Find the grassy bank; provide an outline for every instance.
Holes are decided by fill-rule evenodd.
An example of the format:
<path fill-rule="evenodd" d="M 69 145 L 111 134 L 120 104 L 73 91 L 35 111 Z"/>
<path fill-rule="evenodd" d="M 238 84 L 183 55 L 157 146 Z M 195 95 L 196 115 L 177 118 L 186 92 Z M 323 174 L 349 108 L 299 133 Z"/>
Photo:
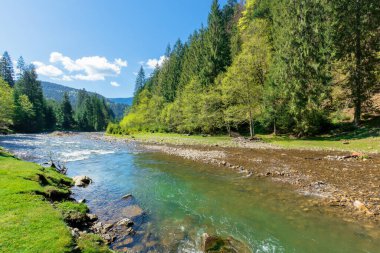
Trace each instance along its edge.
<path fill-rule="evenodd" d="M 0 252 L 72 252 L 77 244 L 72 237 L 69 229 L 65 222 L 64 214 L 68 212 L 67 207 L 76 204 L 64 204 L 70 193 L 69 189 L 72 184 L 71 179 L 57 172 L 51 168 L 44 168 L 34 163 L 22 161 L 5 152 L 0 149 Z M 107 252 L 107 247 L 102 251 L 93 244 L 93 238 L 89 238 L 86 242 L 78 241 L 77 252 Z"/>
<path fill-rule="evenodd" d="M 331 134 L 308 138 L 299 139 L 288 136 L 256 135 L 265 142 L 279 147 L 293 149 L 314 149 L 331 150 L 352 151 L 374 153 L 380 153 L 380 128 L 362 128 L 357 130 L 338 134 Z M 226 136 L 215 136 L 187 135 L 168 133 L 147 133 L 141 132 L 123 136 L 115 136 L 121 138 L 125 138 L 138 141 L 152 143 L 164 143 L 178 145 L 197 145 L 212 146 L 217 145 L 223 147 L 239 147 L 240 143 L 233 138 Z"/>

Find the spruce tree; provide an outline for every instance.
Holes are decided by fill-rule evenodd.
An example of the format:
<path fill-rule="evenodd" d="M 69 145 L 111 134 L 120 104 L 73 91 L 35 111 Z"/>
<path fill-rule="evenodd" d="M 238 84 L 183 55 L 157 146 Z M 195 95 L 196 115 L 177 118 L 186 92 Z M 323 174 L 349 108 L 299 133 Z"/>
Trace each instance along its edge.
<path fill-rule="evenodd" d="M 276 2 L 273 12 L 273 43 L 274 47 L 273 60 L 273 64 L 271 67 L 271 78 L 276 87 L 282 87 L 277 90 L 283 92 L 280 97 L 285 97 L 284 104 L 287 112 L 289 125 L 296 134 L 300 135 L 307 135 L 312 134 L 319 130 L 327 113 L 323 109 L 323 102 L 329 98 L 330 94 L 331 70 L 331 44 L 328 7 L 325 0 L 313 0 L 299 1 L 281 0 Z"/>
<path fill-rule="evenodd" d="M 135 96 L 141 91 L 144 86 L 144 85 L 146 81 L 145 72 L 143 66 L 141 66 L 136 78 L 135 85 Z"/>
<path fill-rule="evenodd" d="M 220 8 L 218 0 L 213 0 L 210 13 L 208 19 L 208 25 L 206 37 L 206 43 L 205 45 L 207 49 L 206 55 L 206 61 L 205 65 L 206 70 L 205 74 L 206 82 L 204 85 L 208 85 L 213 83 L 218 74 L 225 71 L 226 67 L 230 65 L 231 61 L 230 57 L 229 38 L 227 33 L 225 29 L 225 21 L 223 18 L 223 14 Z"/>
<path fill-rule="evenodd" d="M 63 98 L 63 102 L 62 100 L 61 106 L 62 116 L 63 114 L 62 122 L 61 124 L 63 129 L 69 130 L 73 128 L 74 124 L 73 113 L 72 107 L 70 102 L 69 97 L 67 92 L 65 92 Z"/>
<path fill-rule="evenodd" d="M 379 83 L 378 77 L 376 77 L 376 71 L 379 71 L 380 32 L 379 28 L 380 20 L 380 6 L 379 1 L 373 0 L 366 0 L 362 1 L 356 0 L 335 0 L 331 2 L 334 13 L 334 24 L 333 28 L 334 34 L 334 44 L 336 48 L 336 57 L 343 65 L 343 72 L 348 77 L 345 81 L 346 86 L 351 90 L 351 96 L 354 106 L 354 124 L 359 125 L 361 116 L 363 104 L 369 99 L 371 94 Z"/>
<path fill-rule="evenodd" d="M 13 64 L 11 59 L 7 51 L 5 51 L 0 61 L 0 75 L 3 79 L 6 82 L 12 87 L 13 87 L 15 83 L 14 80 L 14 75 Z"/>
<path fill-rule="evenodd" d="M 24 60 L 22 56 L 20 56 L 17 62 L 17 80 L 19 80 L 22 76 L 24 73 L 26 69 L 25 61 Z"/>
<path fill-rule="evenodd" d="M 23 75 L 17 82 L 15 86 L 15 102 L 16 106 L 20 104 L 17 100 L 23 95 L 27 97 L 29 102 L 32 104 L 33 113 L 33 117 L 29 120 L 27 125 L 23 125 L 21 131 L 30 132 L 35 132 L 42 131 L 44 126 L 44 111 L 45 103 L 42 90 L 40 81 L 37 80 L 38 76 L 33 65 L 29 65 L 25 70 Z M 24 98 L 24 104 L 28 104 Z M 27 126 L 27 128 L 23 127 Z"/>

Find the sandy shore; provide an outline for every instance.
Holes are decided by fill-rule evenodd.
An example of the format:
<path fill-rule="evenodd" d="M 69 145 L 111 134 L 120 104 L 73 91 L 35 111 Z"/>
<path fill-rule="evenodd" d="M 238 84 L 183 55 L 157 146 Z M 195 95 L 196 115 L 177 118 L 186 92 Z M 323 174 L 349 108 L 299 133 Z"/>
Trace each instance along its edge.
<path fill-rule="evenodd" d="M 375 226 L 380 226 L 380 155 L 364 156 L 347 152 L 305 150 L 285 149 L 259 142 L 248 142 L 244 141 L 236 147 L 203 146 L 195 145 L 177 145 L 153 142 L 140 143 L 145 149 L 155 152 L 160 152 L 220 167 L 227 167 L 247 177 L 269 178 L 277 183 L 282 183 L 288 185 L 300 194 L 306 195 L 317 196 L 317 204 L 331 208 L 339 216 L 349 221 L 358 221 Z M 130 142 L 130 139 L 115 138 L 107 136 L 106 139 L 110 141 L 123 141 Z"/>

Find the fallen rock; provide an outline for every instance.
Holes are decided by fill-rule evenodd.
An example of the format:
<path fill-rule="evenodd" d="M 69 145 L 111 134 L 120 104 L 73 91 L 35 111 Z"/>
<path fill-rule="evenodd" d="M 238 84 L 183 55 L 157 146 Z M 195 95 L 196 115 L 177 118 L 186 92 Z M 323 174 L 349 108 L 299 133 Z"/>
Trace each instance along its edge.
<path fill-rule="evenodd" d="M 130 227 L 134 225 L 133 221 L 128 218 L 123 218 L 122 220 L 118 221 L 116 225 L 119 226 L 123 226 Z"/>
<path fill-rule="evenodd" d="M 104 231 L 106 231 L 110 230 L 113 226 L 115 224 L 105 224 L 103 227 Z"/>
<path fill-rule="evenodd" d="M 355 200 L 353 203 L 354 206 L 358 211 L 367 213 L 368 212 L 370 211 L 367 208 L 361 201 Z"/>
<path fill-rule="evenodd" d="M 78 238 L 80 236 L 80 232 L 78 228 L 75 228 L 71 229 L 71 234 L 74 238 Z"/>
<path fill-rule="evenodd" d="M 74 182 L 74 185 L 80 187 L 85 187 L 89 185 L 89 184 L 93 182 L 92 181 L 89 177 L 85 176 L 76 176 L 72 178 Z"/>
<path fill-rule="evenodd" d="M 97 215 L 93 214 L 86 214 L 89 221 L 93 222 L 94 221 L 98 220 L 98 219 Z"/>
<path fill-rule="evenodd" d="M 122 199 L 127 200 L 133 198 L 132 194 L 127 194 L 123 196 Z"/>
<path fill-rule="evenodd" d="M 114 237 L 109 234 L 103 234 L 101 235 L 104 240 L 108 242 L 106 243 L 110 243 L 113 242 L 114 238 Z"/>
<path fill-rule="evenodd" d="M 102 222 L 98 222 L 96 223 L 91 227 L 94 232 L 99 233 L 100 233 L 103 227 L 103 226 Z"/>

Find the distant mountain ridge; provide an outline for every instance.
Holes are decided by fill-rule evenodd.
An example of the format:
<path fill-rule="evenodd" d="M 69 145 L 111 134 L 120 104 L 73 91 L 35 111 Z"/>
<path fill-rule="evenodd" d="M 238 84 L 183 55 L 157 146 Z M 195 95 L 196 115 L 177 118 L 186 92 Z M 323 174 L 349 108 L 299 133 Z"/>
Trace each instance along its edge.
<path fill-rule="evenodd" d="M 41 84 L 44 96 L 47 99 L 51 99 L 61 103 L 64 93 L 67 92 L 69 96 L 70 101 L 75 108 L 77 101 L 77 95 L 80 89 L 77 89 L 58 84 L 44 81 L 41 81 Z M 107 98 L 101 95 L 94 92 L 85 91 L 90 94 L 99 96 L 99 97 L 104 99 L 109 102 L 110 107 L 114 113 L 116 119 L 120 119 L 123 117 L 125 109 L 132 104 L 133 98 Z"/>
<path fill-rule="evenodd" d="M 115 103 L 125 104 L 130 106 L 131 104 L 132 106 L 133 101 L 133 97 L 128 97 L 130 98 L 109 98 L 107 99 Z"/>

